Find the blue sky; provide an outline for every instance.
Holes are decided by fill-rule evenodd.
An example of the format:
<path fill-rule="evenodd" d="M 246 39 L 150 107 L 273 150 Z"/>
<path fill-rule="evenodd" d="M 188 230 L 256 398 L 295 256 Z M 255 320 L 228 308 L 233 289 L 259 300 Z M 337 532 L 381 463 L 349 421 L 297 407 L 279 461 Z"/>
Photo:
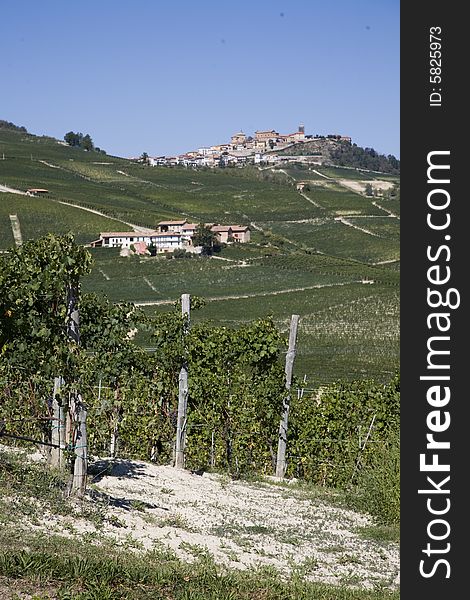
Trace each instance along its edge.
<path fill-rule="evenodd" d="M 0 89 L 0 118 L 25 126 L 30 132 L 61 138 L 69 130 L 90 134 L 96 145 L 117 156 L 138 156 L 144 151 L 151 155 L 169 155 L 225 141 L 237 130 L 251 135 L 256 129 L 273 129 L 290 134 L 303 121 L 307 134 L 339 133 L 351 136 L 358 145 L 373 147 L 381 153 L 399 155 L 399 0 L 236 0 L 165 1 L 155 0 L 12 0 L 2 3 L 0 27 L 0 51 L 2 70 Z"/>

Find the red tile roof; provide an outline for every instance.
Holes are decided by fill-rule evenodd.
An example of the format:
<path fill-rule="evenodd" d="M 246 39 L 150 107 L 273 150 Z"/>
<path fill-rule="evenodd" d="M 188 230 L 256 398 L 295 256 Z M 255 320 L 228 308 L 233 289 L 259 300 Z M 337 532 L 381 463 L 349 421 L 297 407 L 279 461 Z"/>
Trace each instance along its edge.
<path fill-rule="evenodd" d="M 132 231 L 134 232 L 101 232 L 100 234 L 101 238 L 108 237 L 160 237 L 177 236 L 181 234 L 174 232 L 170 232 L 162 233 L 155 231 L 150 233 L 146 233 L 138 232 Z"/>
<path fill-rule="evenodd" d="M 231 229 L 231 226 L 215 225 L 211 227 L 211 230 L 215 232 L 222 232 L 227 231 Z"/>
<path fill-rule="evenodd" d="M 183 225 L 187 223 L 187 221 L 185 220 L 180 220 L 178 221 L 162 221 L 158 223 L 159 226 L 164 225 Z"/>
<path fill-rule="evenodd" d="M 132 237 L 147 236 L 150 234 L 143 234 L 135 231 L 129 232 L 100 232 L 100 236 L 103 237 Z"/>

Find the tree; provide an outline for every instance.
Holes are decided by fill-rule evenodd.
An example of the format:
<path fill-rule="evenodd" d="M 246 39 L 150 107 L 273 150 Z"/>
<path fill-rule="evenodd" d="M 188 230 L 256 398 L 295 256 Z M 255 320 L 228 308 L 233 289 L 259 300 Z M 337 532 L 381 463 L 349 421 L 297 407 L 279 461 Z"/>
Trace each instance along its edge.
<path fill-rule="evenodd" d="M 150 373 L 150 359 L 145 350 L 134 343 L 133 338 L 140 325 L 146 322 L 145 314 L 131 303 L 113 304 L 105 296 L 89 293 L 82 296 L 80 304 L 81 334 L 81 342 L 84 348 L 91 355 L 88 360 L 91 364 L 93 373 L 98 373 L 109 381 L 113 389 L 117 390 L 123 387 L 125 382 L 135 373 Z"/>
<path fill-rule="evenodd" d="M 140 162 L 141 162 L 144 164 L 149 164 L 149 156 L 147 152 L 143 152 L 139 158 Z"/>
<path fill-rule="evenodd" d="M 90 151 L 95 150 L 94 144 L 92 139 L 90 135 L 88 134 L 83 135 L 83 133 L 70 131 L 64 135 L 64 139 L 67 144 L 73 147 L 81 148 L 85 150 Z M 97 148 L 96 150 L 102 152 L 102 150 Z"/>
<path fill-rule="evenodd" d="M 67 325 L 69 317 L 69 293 L 72 288 L 78 292 L 80 277 L 91 271 L 92 257 L 86 249 L 76 244 L 72 234 L 61 236 L 50 234 L 37 240 L 28 242 L 13 250 L 0 261 L 0 352 L 3 362 L 10 364 L 14 368 L 20 366 L 23 373 L 66 374 L 67 369 L 71 371 L 75 349 L 71 352 Z"/>
<path fill-rule="evenodd" d="M 372 196 L 373 194 L 373 188 L 371 184 L 369 183 L 367 183 L 365 187 L 365 192 L 366 196 Z"/>
<path fill-rule="evenodd" d="M 90 151 L 94 149 L 94 145 L 92 139 L 89 134 L 87 134 L 82 138 L 81 143 L 81 147 L 85 150 Z"/>
<path fill-rule="evenodd" d="M 217 237 L 215 233 L 211 229 L 210 225 L 206 225 L 203 223 L 199 223 L 197 227 L 193 236 L 192 241 L 194 246 L 201 246 L 202 248 L 201 254 L 205 256 L 211 256 L 214 250 L 214 247 L 218 245 Z"/>
<path fill-rule="evenodd" d="M 80 136 L 81 134 L 71 131 L 67 133 L 66 133 L 64 137 L 65 142 L 69 145 L 73 147 L 79 147 L 80 145 Z"/>

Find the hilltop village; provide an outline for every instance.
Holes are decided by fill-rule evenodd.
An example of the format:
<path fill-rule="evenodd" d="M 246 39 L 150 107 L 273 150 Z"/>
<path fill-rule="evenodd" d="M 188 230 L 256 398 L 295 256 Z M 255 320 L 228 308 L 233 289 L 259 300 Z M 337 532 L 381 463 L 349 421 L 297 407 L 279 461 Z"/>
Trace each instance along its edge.
<path fill-rule="evenodd" d="M 296 133 L 282 134 L 273 129 L 256 131 L 253 136 L 247 136 L 242 130 L 231 136 L 230 142 L 200 148 L 175 156 L 164 156 L 152 157 L 145 155 L 131 159 L 154 166 L 212 167 L 239 166 L 250 164 L 275 164 L 281 162 L 303 162 L 317 164 L 322 164 L 321 156 L 310 155 L 304 156 L 289 156 L 287 151 L 292 146 L 308 142 L 326 140 L 324 141 L 352 143 L 351 137 L 337 134 L 330 134 L 326 136 L 314 135 L 306 135 L 304 125 L 300 124 Z"/>

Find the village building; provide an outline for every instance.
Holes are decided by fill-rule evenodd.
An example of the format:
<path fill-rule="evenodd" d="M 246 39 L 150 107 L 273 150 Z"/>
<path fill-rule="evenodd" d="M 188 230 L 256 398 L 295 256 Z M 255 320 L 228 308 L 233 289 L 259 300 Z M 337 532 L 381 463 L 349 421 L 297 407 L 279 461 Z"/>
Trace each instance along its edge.
<path fill-rule="evenodd" d="M 161 233 L 172 232 L 181 234 L 183 227 L 188 222 L 185 220 L 177 220 L 175 221 L 162 221 L 158 223 L 157 227 L 157 231 Z"/>
<path fill-rule="evenodd" d="M 255 141 L 260 141 L 260 142 L 269 140 L 270 139 L 274 140 L 279 137 L 280 134 L 274 130 L 263 130 L 259 131 L 255 131 Z"/>
<path fill-rule="evenodd" d="M 239 145 L 243 146 L 246 142 L 247 140 L 247 136 L 241 131 L 231 136 L 231 144 L 235 146 Z"/>
<path fill-rule="evenodd" d="M 169 163 L 168 162 L 169 159 L 165 156 L 160 156 L 156 157 L 149 157 L 148 161 L 151 166 L 164 166 Z"/>
<path fill-rule="evenodd" d="M 231 149 L 231 145 L 229 144 L 217 144 L 219 145 L 214 145 L 209 148 L 214 151 L 220 153 L 225 151 L 229 151 Z"/>
<path fill-rule="evenodd" d="M 221 244 L 222 243 L 229 243 L 231 242 L 246 243 L 250 241 L 250 229 L 248 226 L 228 225 L 215 225 L 210 228 L 217 236 Z"/>
<path fill-rule="evenodd" d="M 209 147 L 200 147 L 202 148 L 198 148 L 198 155 L 203 156 L 210 156 L 216 153 L 217 152 L 213 149 Z"/>
<path fill-rule="evenodd" d="M 192 244 L 192 238 L 195 232 L 197 227 L 197 223 L 185 223 L 182 227 L 181 234 L 183 243 L 189 246 L 193 245 Z"/>

